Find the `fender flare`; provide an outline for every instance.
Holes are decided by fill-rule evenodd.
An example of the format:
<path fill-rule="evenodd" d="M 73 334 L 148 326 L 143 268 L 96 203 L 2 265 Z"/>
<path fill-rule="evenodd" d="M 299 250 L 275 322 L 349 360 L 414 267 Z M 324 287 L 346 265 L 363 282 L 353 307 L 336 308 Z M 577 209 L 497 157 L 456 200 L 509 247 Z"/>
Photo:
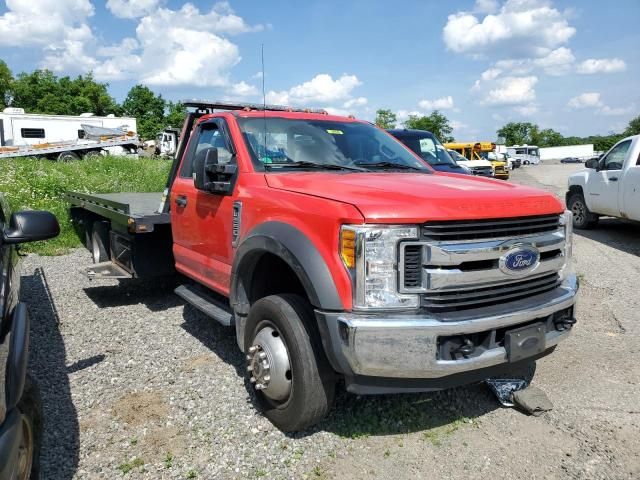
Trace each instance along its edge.
<path fill-rule="evenodd" d="M 306 235 L 295 227 L 282 222 L 273 221 L 261 224 L 248 234 L 237 249 L 232 268 L 230 292 L 230 301 L 231 305 L 237 313 L 247 315 L 249 306 L 242 280 L 251 274 L 253 268 L 262 254 L 269 253 L 274 254 L 286 263 L 295 273 L 303 286 L 311 304 L 316 308 L 338 311 L 344 308 L 328 266 L 316 247 Z"/>

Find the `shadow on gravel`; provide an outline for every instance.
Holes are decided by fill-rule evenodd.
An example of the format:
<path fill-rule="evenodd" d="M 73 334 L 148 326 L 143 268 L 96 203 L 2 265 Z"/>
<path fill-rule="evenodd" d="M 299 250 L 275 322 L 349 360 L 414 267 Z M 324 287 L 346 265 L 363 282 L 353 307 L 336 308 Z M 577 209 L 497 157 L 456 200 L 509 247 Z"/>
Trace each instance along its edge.
<path fill-rule="evenodd" d="M 446 433 L 456 430 L 461 423 L 481 416 L 499 407 L 495 398 L 484 385 L 470 385 L 440 392 L 416 394 L 369 396 L 358 396 L 346 393 L 343 388 L 338 390 L 335 405 L 327 419 L 309 431 L 287 434 L 290 438 L 302 438 L 322 430 L 334 433 L 343 437 L 354 438 L 375 435 L 388 435 L 422 431 L 427 435 L 429 431 L 438 427 L 448 425 Z M 184 308 L 182 328 L 227 363 L 235 368 L 237 376 L 245 378 L 245 367 L 244 356 L 237 347 L 234 328 L 224 327 L 187 304 Z M 251 384 L 245 381 L 250 400 L 255 408 L 259 411 L 259 406 Z"/>
<path fill-rule="evenodd" d="M 182 302 L 178 296 L 173 294 L 173 290 L 182 282 L 178 277 L 169 277 L 157 280 L 147 280 L 133 279 L 120 281 L 118 285 L 100 285 L 84 288 L 86 295 L 100 308 L 126 306 L 138 304 L 142 303 L 150 310 L 154 312 L 161 311 L 180 305 Z"/>
<path fill-rule="evenodd" d="M 79 460 L 79 425 L 76 409 L 73 403 L 66 364 L 65 345 L 59 329 L 59 318 L 47 284 L 46 278 L 42 269 L 37 269 L 33 275 L 21 276 L 21 299 L 28 303 L 31 320 L 29 370 L 37 382 L 40 389 L 43 407 L 44 427 L 41 450 L 41 466 L 42 478 L 51 479 L 71 479 L 75 474 Z"/>
<path fill-rule="evenodd" d="M 634 255 L 640 256 L 640 225 L 612 218 L 602 218 L 594 229 L 588 230 L 582 230 L 574 229 L 575 234 L 595 241 L 624 252 Z"/>

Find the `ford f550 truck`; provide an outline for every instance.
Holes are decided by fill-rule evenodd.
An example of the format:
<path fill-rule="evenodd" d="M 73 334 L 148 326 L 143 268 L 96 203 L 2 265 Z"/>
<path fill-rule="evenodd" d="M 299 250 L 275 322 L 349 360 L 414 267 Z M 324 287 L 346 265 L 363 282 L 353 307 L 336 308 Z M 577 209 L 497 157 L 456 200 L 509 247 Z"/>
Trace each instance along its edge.
<path fill-rule="evenodd" d="M 341 381 L 349 392 L 360 394 L 429 391 L 481 380 L 530 364 L 554 349 L 574 325 L 574 305 L 578 284 L 570 269 L 572 222 L 559 200 L 546 192 L 490 179 L 435 172 L 420 158 L 386 132 L 369 123 L 318 111 L 269 106 L 185 101 L 190 109 L 163 199 L 160 194 L 68 194 L 72 215 L 98 263 L 87 268 L 91 277 L 148 278 L 176 270 L 190 280 L 175 292 L 221 324 L 235 327 L 238 346 L 246 354 L 247 376 L 267 417 L 282 430 L 300 430 L 322 419 L 331 407 L 336 386 Z"/>
<path fill-rule="evenodd" d="M 588 160 L 585 165 L 587 168 L 572 174 L 568 180 L 568 190 L 566 196 L 567 207 L 573 212 L 573 221 L 576 228 L 586 229 L 594 227 L 598 222 L 599 216 L 609 216 L 622 218 L 635 221 L 640 221 L 640 134 L 621 140 L 600 158 Z"/>

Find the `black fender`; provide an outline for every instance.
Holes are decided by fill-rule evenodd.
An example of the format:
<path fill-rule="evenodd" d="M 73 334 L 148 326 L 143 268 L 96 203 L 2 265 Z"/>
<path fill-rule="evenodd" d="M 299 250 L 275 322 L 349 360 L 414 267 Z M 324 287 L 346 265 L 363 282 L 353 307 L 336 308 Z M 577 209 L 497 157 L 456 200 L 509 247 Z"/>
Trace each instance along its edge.
<path fill-rule="evenodd" d="M 571 185 L 568 190 L 565 196 L 565 205 L 568 207 L 569 200 L 572 195 L 576 193 L 580 193 L 580 194 L 584 195 L 583 191 L 582 186 L 578 185 Z"/>
<path fill-rule="evenodd" d="M 29 335 L 29 317 L 27 307 L 25 303 L 19 302 L 13 311 L 9 350 L 7 362 L 6 389 L 6 393 L 7 411 L 16 407 L 22 396 L 24 388 L 26 376 L 28 359 Z"/>
<path fill-rule="evenodd" d="M 336 311 L 344 309 L 332 276 L 328 266 L 315 246 L 305 234 L 289 224 L 274 221 L 264 223 L 253 229 L 244 239 L 237 249 L 232 268 L 230 292 L 230 302 L 235 311 L 242 315 L 246 315 L 249 307 L 247 297 L 242 283 L 243 279 L 250 278 L 252 270 L 261 255 L 267 252 L 275 255 L 284 261 L 296 274 L 304 288 L 310 303 L 317 308 Z"/>

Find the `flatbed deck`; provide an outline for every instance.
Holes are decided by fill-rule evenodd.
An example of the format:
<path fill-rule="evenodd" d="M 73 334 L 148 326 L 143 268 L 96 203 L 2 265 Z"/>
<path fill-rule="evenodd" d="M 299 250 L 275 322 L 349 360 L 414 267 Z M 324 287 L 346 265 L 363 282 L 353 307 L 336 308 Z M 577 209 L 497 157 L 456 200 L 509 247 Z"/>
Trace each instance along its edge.
<path fill-rule="evenodd" d="M 112 221 L 127 226 L 130 230 L 133 226 L 136 233 L 152 232 L 155 225 L 170 224 L 170 213 L 158 213 L 162 198 L 162 192 L 141 193 L 132 192 L 93 194 L 74 192 L 67 192 L 66 198 L 72 206 L 79 207 L 108 218 Z"/>

